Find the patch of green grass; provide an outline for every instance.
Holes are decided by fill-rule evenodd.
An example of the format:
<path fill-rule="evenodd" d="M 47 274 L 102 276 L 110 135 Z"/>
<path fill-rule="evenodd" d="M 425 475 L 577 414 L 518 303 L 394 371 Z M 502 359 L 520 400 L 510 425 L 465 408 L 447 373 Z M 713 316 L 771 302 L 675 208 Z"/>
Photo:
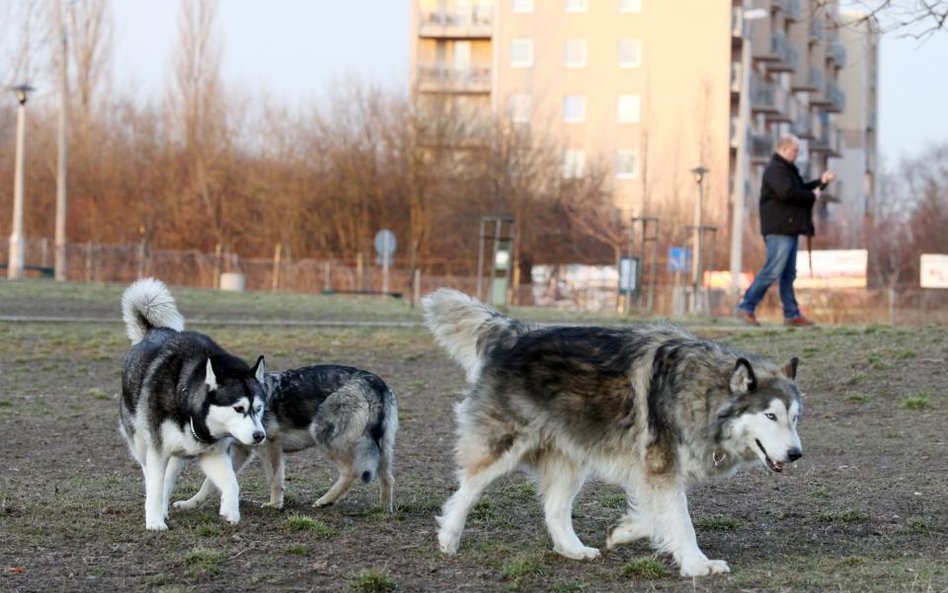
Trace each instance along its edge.
<path fill-rule="evenodd" d="M 817 514 L 817 518 L 820 522 L 829 523 L 861 523 L 868 522 L 870 518 L 869 514 L 859 509 L 850 509 L 840 512 L 822 512 Z"/>
<path fill-rule="evenodd" d="M 221 565 L 224 560 L 224 554 L 219 551 L 202 548 L 196 548 L 187 554 L 184 559 L 184 564 L 187 565 L 192 573 L 203 573 L 215 575 L 220 574 Z"/>
<path fill-rule="evenodd" d="M 304 555 L 307 553 L 307 549 L 304 545 L 300 544 L 295 544 L 289 546 L 286 550 L 286 554 L 297 555 Z"/>
<path fill-rule="evenodd" d="M 694 519 L 694 528 L 715 531 L 727 531 L 736 529 L 739 523 L 736 519 L 729 517 L 699 517 Z"/>
<path fill-rule="evenodd" d="M 904 409 L 909 410 L 921 410 L 927 408 L 929 404 L 929 399 L 927 394 L 917 394 L 904 398 L 901 402 L 900 406 Z"/>
<path fill-rule="evenodd" d="M 350 584 L 351 589 L 360 593 L 390 593 L 396 589 L 396 583 L 391 577 L 375 569 L 369 569 L 361 572 Z"/>
<path fill-rule="evenodd" d="M 487 521 L 491 521 L 496 518 L 496 512 L 493 503 L 490 498 L 484 497 L 475 504 L 470 513 L 470 517 L 475 520 Z"/>
<path fill-rule="evenodd" d="M 337 531 L 320 520 L 298 514 L 294 514 L 287 517 L 286 522 L 287 526 L 292 530 L 310 532 L 320 538 L 325 539 L 333 538 L 337 535 Z"/>
<path fill-rule="evenodd" d="M 423 496 L 415 495 L 403 500 L 399 499 L 395 506 L 398 513 L 411 514 L 426 514 L 439 513 L 444 500 L 431 496 Z"/>
<path fill-rule="evenodd" d="M 868 562 L 867 558 L 860 556 L 849 556 L 841 559 L 838 564 L 845 567 L 852 567 L 859 566 Z"/>
<path fill-rule="evenodd" d="M 919 535 L 929 534 L 930 528 L 928 521 L 922 517 L 909 517 L 906 522 L 905 532 L 912 534 Z"/>
<path fill-rule="evenodd" d="M 525 581 L 533 577 L 541 577 L 549 574 L 550 570 L 545 564 L 545 553 L 541 551 L 536 551 L 518 555 L 506 563 L 503 567 L 501 574 L 503 579 L 511 582 L 514 589 L 519 590 L 521 589 Z"/>
<path fill-rule="evenodd" d="M 585 591 L 589 586 L 579 583 L 554 583 L 550 585 L 549 590 L 552 593 L 570 593 Z"/>
<path fill-rule="evenodd" d="M 824 486 L 820 486 L 816 488 L 809 491 L 809 495 L 817 498 L 821 498 L 826 499 L 830 498 L 830 491 Z"/>
<path fill-rule="evenodd" d="M 0 399 L 0 407 L 12 407 L 13 405 L 12 401 L 6 399 L 2 399 L 1 401 Z"/>
<path fill-rule="evenodd" d="M 871 368 L 875 370 L 880 370 L 885 369 L 887 365 L 883 359 L 879 354 L 875 353 L 870 353 L 868 357 L 868 361 Z"/>
<path fill-rule="evenodd" d="M 604 508 L 613 509 L 625 509 L 627 502 L 625 494 L 621 493 L 605 493 L 599 496 L 599 504 Z"/>
<path fill-rule="evenodd" d="M 855 403 L 864 403 L 870 400 L 869 396 L 863 393 L 857 392 L 851 392 L 846 396 L 846 400 Z"/>
<path fill-rule="evenodd" d="M 199 525 L 195 530 L 197 535 L 201 537 L 215 537 L 220 536 L 222 532 L 219 525 L 213 524 L 209 522 L 204 522 Z"/>
<path fill-rule="evenodd" d="M 666 576 L 666 570 L 664 564 L 655 557 L 649 556 L 635 558 L 621 568 L 621 573 L 624 577 L 642 579 L 657 579 Z"/>
<path fill-rule="evenodd" d="M 520 497 L 524 499 L 530 499 L 536 497 L 537 493 L 537 489 L 535 483 L 531 481 L 527 481 L 520 484 L 518 490 Z"/>
<path fill-rule="evenodd" d="M 895 353 L 896 358 L 900 360 L 906 360 L 912 358 L 916 356 L 915 352 L 911 350 L 906 350 Z"/>

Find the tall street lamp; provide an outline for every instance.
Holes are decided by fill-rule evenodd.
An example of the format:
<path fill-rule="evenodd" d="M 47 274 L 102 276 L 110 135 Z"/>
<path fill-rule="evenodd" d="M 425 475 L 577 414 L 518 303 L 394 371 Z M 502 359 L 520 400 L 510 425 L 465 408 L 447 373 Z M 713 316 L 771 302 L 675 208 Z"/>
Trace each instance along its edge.
<path fill-rule="evenodd" d="M 700 306 L 700 294 L 703 282 L 702 274 L 703 270 L 701 249 L 702 237 L 703 209 L 703 180 L 709 169 L 700 165 L 690 170 L 694 177 L 697 187 L 697 198 L 694 213 L 694 231 L 693 246 L 692 269 L 693 280 L 692 313 L 698 313 Z"/>
<path fill-rule="evenodd" d="M 749 166 L 749 146 L 748 139 L 751 110 L 751 41 L 749 33 L 751 21 L 770 16 L 766 9 L 746 9 L 751 0 L 745 0 L 744 4 L 745 8 L 742 12 L 741 85 L 738 108 L 737 143 L 736 161 L 732 207 L 732 218 L 730 260 L 731 291 L 736 301 L 740 296 L 740 278 L 743 271 L 743 263 L 742 259 L 745 209 Z"/>
<path fill-rule="evenodd" d="M 14 186 L 14 203 L 12 229 L 9 246 L 8 279 L 18 279 L 23 277 L 25 259 L 24 254 L 25 244 L 23 228 L 24 178 L 25 111 L 25 105 L 29 94 L 34 88 L 26 84 L 21 84 L 11 88 L 15 94 L 19 105 L 17 117 L 17 129 Z"/>

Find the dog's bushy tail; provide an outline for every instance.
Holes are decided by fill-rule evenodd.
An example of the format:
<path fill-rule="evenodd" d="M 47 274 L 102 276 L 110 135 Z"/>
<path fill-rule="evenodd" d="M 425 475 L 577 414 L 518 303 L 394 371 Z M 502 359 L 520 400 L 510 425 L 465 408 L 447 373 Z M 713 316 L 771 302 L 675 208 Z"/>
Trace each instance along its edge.
<path fill-rule="evenodd" d="M 395 394 L 379 379 L 382 394 L 381 405 L 377 409 L 376 416 L 373 421 L 366 425 L 366 429 L 356 446 L 356 455 L 355 464 L 358 474 L 363 482 L 368 483 L 372 481 L 378 473 L 389 472 L 392 461 L 395 436 L 398 428 L 398 412 Z"/>
<path fill-rule="evenodd" d="M 124 292 L 121 301 L 123 319 L 126 325 L 126 332 L 133 345 L 141 341 L 149 329 L 161 327 L 182 331 L 184 327 L 184 319 L 178 310 L 174 299 L 171 293 L 164 283 L 154 278 L 145 278 L 132 283 Z"/>
<path fill-rule="evenodd" d="M 468 383 L 475 382 L 480 372 L 484 354 L 488 347 L 502 344 L 506 338 L 514 337 L 528 331 L 530 327 L 516 320 L 507 317 L 488 306 L 456 290 L 441 288 L 427 295 L 422 301 L 425 323 L 438 342 L 465 370 Z"/>

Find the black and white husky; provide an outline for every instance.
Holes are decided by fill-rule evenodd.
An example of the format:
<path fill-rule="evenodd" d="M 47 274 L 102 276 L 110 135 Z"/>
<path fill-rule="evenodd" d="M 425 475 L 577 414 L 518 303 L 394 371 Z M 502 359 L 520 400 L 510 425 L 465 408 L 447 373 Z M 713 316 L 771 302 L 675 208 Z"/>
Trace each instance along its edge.
<path fill-rule="evenodd" d="M 266 437 L 262 421 L 264 402 L 264 363 L 262 355 L 253 367 L 226 351 L 204 334 L 184 330 L 184 321 L 169 290 L 160 281 L 150 278 L 137 281 L 127 288 L 122 297 L 122 312 L 132 347 L 125 357 L 120 408 L 120 430 L 143 471 L 145 484 L 145 523 L 148 530 L 167 530 L 168 501 L 176 480 L 188 459 L 195 459 L 205 474 L 222 492 L 220 514 L 231 523 L 239 523 L 239 488 L 228 452 L 233 441 L 248 445 L 262 443 Z"/>
<path fill-rule="evenodd" d="M 698 547 L 686 500 L 687 484 L 715 476 L 730 475 L 741 465 L 756 460 L 776 473 L 803 454 L 796 426 L 801 412 L 801 395 L 795 382 L 797 357 L 782 367 L 715 342 L 702 340 L 671 324 L 645 325 L 618 329 L 590 327 L 534 327 L 511 319 L 455 290 L 441 289 L 424 298 L 425 322 L 439 343 L 465 368 L 470 389 L 456 407 L 458 489 L 442 508 L 438 538 L 443 553 L 455 554 L 469 511 L 489 483 L 521 466 L 535 474 L 543 500 L 546 524 L 556 552 L 573 559 L 596 559 L 601 551 L 583 544 L 572 529 L 571 507 L 586 478 L 595 477 L 625 488 L 629 511 L 606 539 L 606 547 L 647 538 L 658 550 L 671 555 L 685 577 L 730 571 L 726 561 L 708 559 Z"/>
<path fill-rule="evenodd" d="M 379 482 L 381 507 L 390 513 L 393 509 L 393 479 L 392 468 L 395 436 L 398 428 L 398 413 L 396 396 L 381 378 L 371 372 L 347 366 L 332 364 L 321 364 L 266 374 L 265 383 L 267 397 L 263 422 L 269 439 L 260 447 L 251 447 L 236 443 L 232 451 L 234 465 L 239 471 L 249 462 L 254 452 L 259 452 L 271 490 L 268 506 L 280 509 L 284 507 L 285 474 L 284 453 L 294 452 L 313 447 L 325 454 L 336 464 L 339 474 L 335 484 L 313 504 L 318 507 L 331 505 L 341 499 L 359 478 L 367 484 L 377 477 Z M 211 481 L 206 479 L 201 488 L 192 498 L 174 503 L 175 508 L 193 509 L 210 495 L 213 489 Z"/>

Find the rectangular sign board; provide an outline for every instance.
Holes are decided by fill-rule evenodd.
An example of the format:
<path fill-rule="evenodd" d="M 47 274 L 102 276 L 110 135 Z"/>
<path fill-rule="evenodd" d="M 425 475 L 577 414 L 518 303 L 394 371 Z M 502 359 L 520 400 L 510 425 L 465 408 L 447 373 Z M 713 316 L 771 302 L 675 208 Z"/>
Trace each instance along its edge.
<path fill-rule="evenodd" d="M 948 288 L 948 255 L 940 254 L 921 254 L 920 259 L 920 286 L 924 288 Z"/>

